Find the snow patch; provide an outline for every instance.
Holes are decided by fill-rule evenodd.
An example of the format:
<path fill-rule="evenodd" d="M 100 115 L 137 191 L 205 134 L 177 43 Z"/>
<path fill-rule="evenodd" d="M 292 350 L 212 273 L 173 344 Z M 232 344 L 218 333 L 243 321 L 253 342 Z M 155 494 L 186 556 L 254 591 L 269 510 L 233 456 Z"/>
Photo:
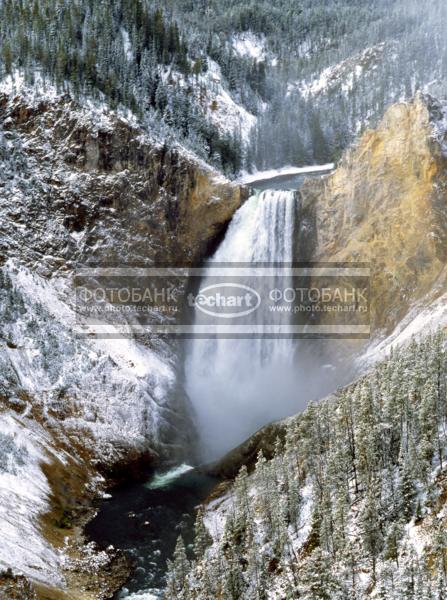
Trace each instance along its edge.
<path fill-rule="evenodd" d="M 231 134 L 239 134 L 243 142 L 247 143 L 249 139 L 250 133 L 257 121 L 256 117 L 247 111 L 243 106 L 236 103 L 224 84 L 224 79 L 220 67 L 215 61 L 208 59 L 208 71 L 200 76 L 200 81 L 206 90 L 208 107 L 207 111 L 207 115 L 211 122 L 222 131 Z"/>
<path fill-rule="evenodd" d="M 291 539 L 294 550 L 299 551 L 308 538 L 311 530 L 311 525 L 312 521 L 311 518 L 313 506 L 313 487 L 311 482 L 307 482 L 305 486 L 303 487 L 301 492 L 302 496 L 302 502 L 300 511 L 298 532 L 296 535 L 292 527 L 288 527 L 291 533 Z"/>
<path fill-rule="evenodd" d="M 232 44 L 235 51 L 240 57 L 246 57 L 251 58 L 259 62 L 266 58 L 266 43 L 265 38 L 258 36 L 251 32 L 243 32 L 234 36 Z"/>
<path fill-rule="evenodd" d="M 129 33 L 123 28 L 121 28 L 121 32 L 123 43 L 124 52 L 128 61 L 129 61 L 133 60 L 133 56 Z"/>
<path fill-rule="evenodd" d="M 335 165 L 333 162 L 321 165 L 314 165 L 301 167 L 287 166 L 278 169 L 274 169 L 247 174 L 247 173 L 244 174 L 238 179 L 238 183 L 244 185 L 248 185 L 254 182 L 268 180 L 277 177 L 319 172 L 328 172 L 334 169 Z"/>
<path fill-rule="evenodd" d="M 205 513 L 203 519 L 205 526 L 212 537 L 214 542 L 217 543 L 223 534 L 226 522 L 228 511 L 232 508 L 234 501 L 234 497 L 231 491 L 217 499 L 213 500 L 207 504 Z"/>
<path fill-rule="evenodd" d="M 408 542 L 409 541 L 420 559 L 423 555 L 427 544 L 427 540 L 422 527 L 415 524 L 413 519 L 410 523 L 405 526 L 405 529 Z"/>
<path fill-rule="evenodd" d="M 387 48 L 387 44 L 381 43 L 366 49 L 360 53 L 345 60 L 339 63 L 326 68 L 316 77 L 308 81 L 300 81 L 288 84 L 288 94 L 298 91 L 306 98 L 312 97 L 326 93 L 336 86 L 340 86 L 344 94 L 352 91 L 356 80 L 364 76 L 370 71 L 375 70 L 384 53 Z"/>
<path fill-rule="evenodd" d="M 447 326 L 447 292 L 430 305 L 424 307 L 423 303 L 419 303 L 411 309 L 404 319 L 400 322 L 392 333 L 384 339 L 369 347 L 366 352 L 355 361 L 361 366 L 372 364 L 382 359 L 389 354 L 392 347 L 397 347 L 404 346 L 411 342 L 412 338 L 420 338 L 424 337 L 429 333 L 434 332 L 440 327 Z"/>

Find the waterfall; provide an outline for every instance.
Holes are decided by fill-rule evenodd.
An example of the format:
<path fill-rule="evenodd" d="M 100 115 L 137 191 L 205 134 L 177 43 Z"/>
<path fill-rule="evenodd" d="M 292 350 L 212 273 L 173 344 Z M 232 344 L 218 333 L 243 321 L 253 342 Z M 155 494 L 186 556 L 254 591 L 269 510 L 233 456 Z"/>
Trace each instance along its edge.
<path fill-rule="evenodd" d="M 204 460 L 212 460 L 241 442 L 262 425 L 297 411 L 297 375 L 293 365 L 296 341 L 289 339 L 219 339 L 192 339 L 189 345 L 185 366 L 186 388 L 195 410 L 202 451 Z M 294 234 L 297 208 L 297 200 L 295 192 L 266 190 L 250 197 L 234 216 L 223 241 L 209 263 L 202 284 L 204 288 L 210 280 L 213 266 L 223 263 L 289 263 L 293 261 Z M 256 313 L 252 319 L 263 319 L 262 314 Z M 200 323 L 200 312 L 196 312 L 196 323 Z"/>

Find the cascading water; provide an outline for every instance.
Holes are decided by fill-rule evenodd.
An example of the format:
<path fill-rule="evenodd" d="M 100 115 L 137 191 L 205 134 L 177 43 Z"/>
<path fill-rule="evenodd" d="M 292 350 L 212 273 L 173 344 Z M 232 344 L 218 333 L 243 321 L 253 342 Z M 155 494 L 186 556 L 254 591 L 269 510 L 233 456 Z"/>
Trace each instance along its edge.
<path fill-rule="evenodd" d="M 218 339 L 193 339 L 188 349 L 185 367 L 186 387 L 194 407 L 204 460 L 212 460 L 241 442 L 255 430 L 270 421 L 298 411 L 301 407 L 296 404 L 297 373 L 293 366 L 296 343 L 291 339 Z M 212 280 L 213 266 L 223 263 L 289 263 L 293 261 L 294 234 L 297 215 L 297 197 L 295 192 L 267 190 L 252 196 L 235 214 L 222 243 L 210 261 L 202 285 L 204 289 Z M 262 313 L 253 313 L 253 320 L 263 319 Z M 200 313 L 196 312 L 196 324 L 200 325 Z"/>

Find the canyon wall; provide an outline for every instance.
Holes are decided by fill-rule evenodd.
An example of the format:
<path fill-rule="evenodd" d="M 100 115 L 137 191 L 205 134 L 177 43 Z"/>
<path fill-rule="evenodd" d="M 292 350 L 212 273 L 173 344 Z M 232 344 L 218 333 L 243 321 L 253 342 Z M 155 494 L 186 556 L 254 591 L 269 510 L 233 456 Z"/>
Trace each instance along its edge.
<path fill-rule="evenodd" d="M 446 110 L 430 97 L 419 95 L 411 102 L 391 106 L 376 130 L 367 131 L 344 156 L 332 175 L 307 181 L 300 191 L 300 220 L 297 235 L 297 253 L 300 260 L 369 263 L 371 270 L 371 322 L 373 339 L 365 343 L 361 376 L 356 382 L 337 391 L 293 417 L 267 425 L 206 470 L 225 479 L 206 503 L 203 520 L 213 541 L 205 552 L 207 574 L 216 556 L 220 564 L 231 556 L 240 567 L 237 573 L 242 589 L 260 589 L 269 597 L 295 596 L 312 597 L 316 590 L 335 599 L 344 574 L 349 573 L 347 588 L 338 594 L 348 598 L 348 586 L 356 597 L 367 598 L 391 594 L 403 599 L 408 589 L 404 573 L 410 563 L 412 590 L 417 597 L 423 597 L 421 578 L 416 577 L 413 565 L 428 565 L 426 578 L 441 579 L 442 567 L 437 567 L 436 556 L 445 552 L 445 544 L 438 545 L 432 532 L 445 529 L 446 500 L 444 463 L 431 454 L 427 463 L 428 478 L 422 481 L 419 465 L 411 474 L 415 482 L 421 476 L 417 493 L 418 505 L 396 517 L 404 503 L 394 503 L 389 518 L 389 529 L 401 527 L 392 559 L 387 543 L 370 546 L 369 532 L 385 531 L 387 499 L 394 493 L 401 494 L 405 460 L 412 453 L 422 455 L 426 449 L 415 433 L 422 422 L 417 415 L 425 410 L 427 378 L 434 372 L 433 398 L 445 406 L 445 337 L 427 335 L 447 323 L 447 296 L 446 273 L 447 247 Z M 298 526 L 288 524 L 283 538 L 290 549 L 291 572 L 286 575 L 282 550 L 275 555 L 274 509 L 283 503 L 288 516 L 296 509 L 302 518 Z M 397 428 L 407 440 L 398 444 L 394 460 L 390 444 L 383 453 L 393 466 L 372 466 L 384 446 L 381 440 L 367 458 L 362 445 L 381 438 L 393 438 L 390 406 L 397 407 Z M 225 567 L 201 587 L 204 562 L 199 561 L 197 570 L 192 569 L 185 587 L 199 598 L 213 585 L 214 594 L 230 569 Z M 314 442 L 325 431 L 338 440 L 354 464 L 345 471 L 341 461 L 326 464 L 322 456 L 335 444 Z M 357 544 L 355 551 L 347 554 L 322 541 L 327 530 L 335 541 L 334 524 L 340 516 L 343 541 Z M 434 427 L 430 439 L 443 437 L 445 414 L 433 406 L 428 411 Z M 265 506 L 270 503 L 264 537 L 258 532 L 243 537 L 252 525 L 261 521 Z M 378 500 L 370 531 L 363 516 L 372 497 Z M 397 346 L 411 340 L 411 333 L 426 338 L 421 342 L 411 341 L 407 348 L 394 351 L 384 360 L 391 343 Z M 305 466 L 294 458 L 290 469 L 280 470 L 290 456 L 308 452 L 309 460 Z M 343 481 L 341 496 L 326 492 L 329 479 Z M 358 469 L 367 464 L 368 480 L 357 486 Z M 329 423 L 327 407 L 333 404 L 337 422 Z M 339 355 L 349 355 L 349 342 L 338 346 Z M 261 551 L 268 547 L 265 563 L 256 562 Z M 346 511 L 337 503 L 340 497 L 348 498 Z M 351 440 L 359 431 L 360 452 Z M 321 591 L 335 574 L 330 591 Z M 441 438 L 439 456 L 445 451 L 445 438 Z M 364 373 L 365 367 L 378 360 L 376 367 Z M 339 433 L 342 422 L 350 433 Z M 386 482 L 387 473 L 392 472 L 392 484 Z M 313 467 L 317 473 L 313 481 L 309 473 Z M 253 539 L 257 540 L 256 552 L 252 553 Z M 240 513 L 248 520 L 241 526 Z M 266 476 L 269 469 L 273 478 L 268 482 Z M 375 558 L 368 565 L 368 553 Z M 295 473 L 287 484 L 288 473 Z M 419 504 L 427 499 L 426 509 Z M 302 429 L 293 429 L 301 421 Z M 254 557 L 255 570 L 249 562 Z"/>
<path fill-rule="evenodd" d="M 444 110 L 432 98 L 419 94 L 413 102 L 393 105 L 387 111 L 377 129 L 366 131 L 355 145 L 345 154 L 334 172 L 321 180 L 307 180 L 301 191 L 303 222 L 307 234 L 300 233 L 301 249 L 313 260 L 341 262 L 347 261 L 368 262 L 371 268 L 371 322 L 373 333 L 382 335 L 391 331 L 415 303 L 429 294 L 427 302 L 432 301 L 445 291 L 445 268 L 447 257 L 447 162 L 444 150 L 445 122 Z"/>
<path fill-rule="evenodd" d="M 99 339 L 75 336 L 73 328 L 77 317 L 72 283 L 76 269 L 85 265 L 118 267 L 197 264 L 207 255 L 248 192 L 226 180 L 181 147 L 168 147 L 141 130 L 131 118 L 110 112 L 101 106 L 80 105 L 49 90 L 43 95 L 24 90 L 19 94 L 0 94 L 0 432 L 0 452 L 6 469 L 0 471 L 0 504 L 9 507 L 1 531 L 0 567 L 12 566 L 36 581 L 61 589 L 73 587 L 66 567 L 73 553 L 63 540 L 76 539 L 76 524 L 86 517 L 83 511 L 107 479 L 142 473 L 149 466 L 182 459 L 192 446 L 192 428 L 187 400 L 177 379 L 176 345 L 164 339 Z M 110 592 L 110 586 L 96 582 L 89 597 L 97 599 Z M 36 550 L 16 554 L 25 538 Z M 33 491 L 34 499 L 29 500 L 27 489 Z M 97 578 L 96 570 L 90 566 L 91 576 Z"/>

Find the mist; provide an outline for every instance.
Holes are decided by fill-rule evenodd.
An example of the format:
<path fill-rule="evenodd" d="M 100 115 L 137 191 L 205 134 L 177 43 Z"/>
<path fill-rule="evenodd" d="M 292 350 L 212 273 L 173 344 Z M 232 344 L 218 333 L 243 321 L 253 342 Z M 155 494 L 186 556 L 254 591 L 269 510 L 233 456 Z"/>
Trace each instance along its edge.
<path fill-rule="evenodd" d="M 275 357 L 277 340 L 227 340 L 219 340 L 219 350 L 216 354 L 216 340 L 194 340 L 185 367 L 187 393 L 192 401 L 199 439 L 199 450 L 202 461 L 207 462 L 214 460 L 241 443 L 257 430 L 270 422 L 301 412 L 311 401 L 320 399 L 352 379 L 352 370 L 344 359 L 348 354 L 348 347 L 344 353 L 343 344 L 320 340 L 282 340 L 290 343 L 289 354 L 277 359 L 258 361 L 259 354 L 256 347 L 262 346 L 264 357 Z M 199 345 L 202 361 L 198 363 L 194 355 L 198 349 Z"/>
<path fill-rule="evenodd" d="M 257 338 L 251 339 L 203 339 L 199 335 L 188 343 L 185 354 L 185 386 L 195 414 L 201 458 L 206 462 L 217 458 L 242 442 L 259 428 L 268 423 L 302 411 L 310 401 L 321 398 L 348 380 L 349 375 L 344 358 L 348 356 L 347 345 L 314 339 Z M 210 261 L 201 285 L 203 290 L 216 287 L 216 273 L 222 264 L 255 265 L 263 264 L 290 265 L 294 259 L 294 248 L 297 236 L 296 225 L 299 221 L 299 199 L 294 191 L 267 190 L 253 195 L 235 214 L 223 241 Z M 262 276 L 255 279 L 260 297 L 268 298 L 269 290 L 293 285 L 286 268 L 281 276 Z M 244 319 L 243 324 L 261 328 L 274 318 L 267 303 Z M 209 316 L 196 309 L 196 331 L 210 323 Z M 292 325 L 293 315 L 275 312 L 278 320 L 274 323 L 283 326 Z M 230 270 L 231 276 L 240 281 L 239 270 Z M 243 283 L 252 283 L 242 278 Z"/>

